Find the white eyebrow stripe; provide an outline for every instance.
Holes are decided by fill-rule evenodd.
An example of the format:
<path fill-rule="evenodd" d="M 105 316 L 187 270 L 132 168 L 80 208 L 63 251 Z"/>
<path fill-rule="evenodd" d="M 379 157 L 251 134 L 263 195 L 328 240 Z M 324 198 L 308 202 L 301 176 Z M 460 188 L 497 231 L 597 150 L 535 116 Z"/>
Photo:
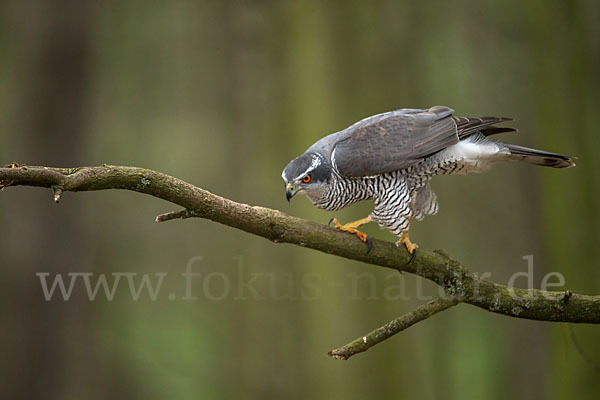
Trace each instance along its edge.
<path fill-rule="evenodd" d="M 312 160 L 310 166 L 308 167 L 306 171 L 296 177 L 295 180 L 297 180 L 304 177 L 305 176 L 310 172 L 317 168 L 321 163 L 320 157 L 312 155 Z"/>
<path fill-rule="evenodd" d="M 333 167 L 337 170 L 337 167 L 335 157 L 335 153 L 337 149 L 338 148 L 334 148 L 334 149 L 331 155 L 331 162 Z"/>

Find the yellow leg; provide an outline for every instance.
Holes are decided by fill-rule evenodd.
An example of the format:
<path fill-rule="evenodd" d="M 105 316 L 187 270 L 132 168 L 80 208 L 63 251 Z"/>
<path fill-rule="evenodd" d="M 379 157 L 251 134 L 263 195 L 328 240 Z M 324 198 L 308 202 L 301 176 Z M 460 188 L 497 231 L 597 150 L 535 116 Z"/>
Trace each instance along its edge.
<path fill-rule="evenodd" d="M 408 252 L 412 255 L 414 251 L 418 248 L 417 244 L 411 242 L 409 238 L 409 233 L 408 231 L 404 231 L 403 233 L 402 231 L 401 238 L 395 243 L 398 245 L 403 245 L 407 247 Z"/>
<path fill-rule="evenodd" d="M 365 217 L 356 221 L 341 225 L 336 218 L 333 218 L 332 221 L 335 225 L 336 228 L 345 231 L 358 228 L 359 226 L 363 225 L 372 221 L 373 220 L 369 217 Z"/>
<path fill-rule="evenodd" d="M 398 245 L 402 245 L 406 246 L 407 249 L 410 254 L 413 255 L 415 250 L 419 247 L 418 246 L 417 244 L 411 242 L 409 238 L 409 233 L 410 225 L 412 221 L 412 216 L 411 218 L 410 216 L 408 225 L 407 230 L 402 232 L 400 239 L 395 243 Z"/>
<path fill-rule="evenodd" d="M 362 241 L 369 244 L 369 250 L 371 246 L 369 237 L 364 233 L 356 229 L 360 226 L 372 221 L 371 217 L 367 217 L 362 219 L 342 225 L 339 222 L 336 218 L 332 218 L 330 222 L 334 222 L 335 228 L 355 235 Z"/>

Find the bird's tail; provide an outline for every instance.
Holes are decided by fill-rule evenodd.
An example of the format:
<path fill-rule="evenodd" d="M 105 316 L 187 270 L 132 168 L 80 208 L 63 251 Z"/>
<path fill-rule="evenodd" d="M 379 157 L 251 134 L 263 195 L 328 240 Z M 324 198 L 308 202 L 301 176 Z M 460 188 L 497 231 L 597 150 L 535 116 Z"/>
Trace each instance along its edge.
<path fill-rule="evenodd" d="M 510 144 L 504 144 L 505 148 L 510 152 L 510 159 L 524 161 L 531 164 L 556 168 L 568 168 L 576 165 L 575 164 L 570 157 L 564 155 L 553 153 L 543 151 L 516 145 Z"/>

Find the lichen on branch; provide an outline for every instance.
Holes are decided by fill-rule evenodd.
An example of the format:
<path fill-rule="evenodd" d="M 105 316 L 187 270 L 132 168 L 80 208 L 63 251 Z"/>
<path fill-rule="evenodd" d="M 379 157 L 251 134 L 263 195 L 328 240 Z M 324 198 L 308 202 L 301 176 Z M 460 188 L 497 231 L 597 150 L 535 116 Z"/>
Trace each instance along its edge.
<path fill-rule="evenodd" d="M 112 189 L 130 190 L 160 198 L 181 206 L 183 210 L 159 215 L 156 220 L 160 222 L 174 219 L 195 217 L 207 219 L 257 235 L 277 243 L 289 243 L 378 266 L 414 274 L 432 281 L 442 287 L 448 297 L 425 304 L 414 311 L 391 322 L 365 336 L 370 346 L 357 346 L 356 341 L 329 353 L 340 358 L 347 358 L 353 354 L 350 350 L 344 353 L 340 349 L 357 349 L 361 351 L 442 310 L 459 303 L 470 304 L 494 313 L 533 320 L 600 324 L 600 296 L 591 296 L 574 293 L 511 288 L 480 277 L 441 251 L 428 252 L 421 250 L 413 262 L 409 263 L 410 255 L 403 249 L 391 243 L 373 239 L 373 250 L 367 254 L 365 244 L 353 236 L 317 223 L 287 215 L 276 210 L 234 202 L 178 179 L 156 171 L 135 167 L 104 165 L 95 167 L 57 168 L 38 166 L 21 166 L 13 163 L 0 169 L 0 188 L 12 186 L 31 186 L 52 188 L 53 201 L 58 202 L 66 191 L 88 191 Z"/>

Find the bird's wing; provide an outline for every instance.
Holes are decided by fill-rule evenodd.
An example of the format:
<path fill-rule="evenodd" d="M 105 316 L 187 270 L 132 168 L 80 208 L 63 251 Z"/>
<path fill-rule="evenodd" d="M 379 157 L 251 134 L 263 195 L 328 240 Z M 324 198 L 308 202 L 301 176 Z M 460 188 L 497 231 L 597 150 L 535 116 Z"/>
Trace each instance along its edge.
<path fill-rule="evenodd" d="M 357 177 L 370 176 L 402 169 L 414 164 L 424 158 L 458 142 L 459 138 L 455 120 L 451 117 L 454 111 L 447 107 L 437 106 L 426 110 L 405 109 L 372 116 L 356 123 L 347 129 L 334 146 L 331 155 L 333 163 L 341 175 L 345 177 Z"/>
<path fill-rule="evenodd" d="M 487 136 L 500 133 L 511 132 L 515 132 L 517 129 L 506 127 L 496 127 L 492 125 L 512 120 L 511 118 L 503 117 L 453 117 L 457 125 L 457 131 L 458 135 L 461 140 L 477 132 L 480 132 Z"/>

